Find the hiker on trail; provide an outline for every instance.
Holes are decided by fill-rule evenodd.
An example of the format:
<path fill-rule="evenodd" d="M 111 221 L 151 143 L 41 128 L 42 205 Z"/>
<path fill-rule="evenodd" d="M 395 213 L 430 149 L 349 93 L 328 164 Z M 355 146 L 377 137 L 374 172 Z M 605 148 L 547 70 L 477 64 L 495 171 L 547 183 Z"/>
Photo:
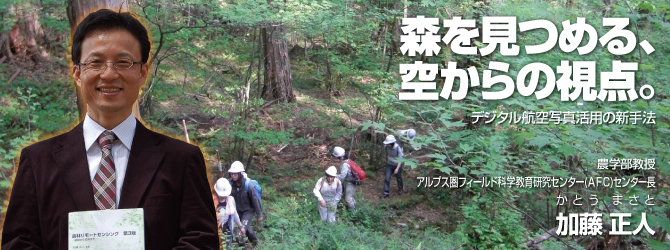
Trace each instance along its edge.
<path fill-rule="evenodd" d="M 244 172 L 244 167 L 242 163 L 238 161 L 235 161 L 229 170 L 230 182 L 232 187 L 231 196 L 235 199 L 237 212 L 240 214 L 241 221 L 245 228 L 247 237 L 254 247 L 258 244 L 258 239 L 251 226 L 251 223 L 255 213 L 257 216 L 257 221 L 260 223 L 263 219 L 261 203 L 258 194 L 255 189 L 255 185 L 245 185 L 245 181 L 248 181 Z M 240 245 L 244 245 L 244 239 L 242 236 Z"/>
<path fill-rule="evenodd" d="M 351 173 L 350 166 L 348 163 L 348 158 L 345 153 L 344 149 L 338 146 L 333 149 L 333 157 L 340 159 L 340 174 L 336 176 L 343 184 L 344 187 L 345 203 L 348 209 L 354 209 L 356 201 L 354 199 L 354 194 L 356 190 L 355 185 L 351 182 L 353 181 L 353 177 Z"/>
<path fill-rule="evenodd" d="M 218 227 L 224 235 L 226 245 L 226 249 L 231 249 L 233 236 L 234 236 L 233 231 L 234 225 L 236 225 L 240 228 L 242 237 L 246 234 L 246 232 L 238 214 L 234 197 L 230 196 L 232 188 L 229 181 L 224 178 L 219 178 L 214 187 L 218 202 L 216 209 Z"/>
<path fill-rule="evenodd" d="M 384 193 L 382 198 L 387 198 L 389 195 L 390 181 L 392 174 L 395 174 L 396 176 L 399 193 L 403 193 L 402 167 L 402 163 L 397 162 L 397 159 L 404 157 L 402 147 L 396 142 L 396 138 L 392 135 L 388 135 L 384 141 L 386 156 L 386 168 L 384 184 Z"/>
<path fill-rule="evenodd" d="M 321 177 L 317 182 L 315 187 L 313 191 L 314 195 L 318 198 L 319 204 L 318 210 L 322 221 L 326 221 L 330 223 L 334 223 L 337 219 L 335 218 L 337 205 L 341 199 L 342 193 L 342 189 L 341 181 L 335 177 L 337 177 L 337 171 L 334 166 L 330 166 L 325 172 L 325 177 Z"/>

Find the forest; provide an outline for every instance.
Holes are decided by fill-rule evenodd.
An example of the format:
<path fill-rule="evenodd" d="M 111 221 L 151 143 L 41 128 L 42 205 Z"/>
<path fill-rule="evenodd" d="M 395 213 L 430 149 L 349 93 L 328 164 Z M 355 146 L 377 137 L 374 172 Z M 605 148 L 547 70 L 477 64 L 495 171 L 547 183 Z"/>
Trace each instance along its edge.
<path fill-rule="evenodd" d="M 260 249 L 670 249 L 670 66 L 670 2 L 666 0 L 197 0 L 0 0 L 0 193 L 5 194 L 2 205 L 3 220 L 20 152 L 26 146 L 69 130 L 85 116 L 86 108 L 72 79 L 71 35 L 78 22 L 89 12 L 102 8 L 133 12 L 149 30 L 152 43 L 149 62 L 150 74 L 133 112 L 147 127 L 202 147 L 212 185 L 236 161 L 242 161 L 248 174 L 262 185 L 265 220 L 254 225 L 260 240 Z M 312 188 L 328 167 L 340 165 L 331 155 L 338 145 L 367 172 L 367 177 L 356 190 L 357 209 L 348 210 L 340 203 L 335 224 L 321 222 Z M 603 72 L 614 72 L 615 61 L 637 64 L 630 75 L 639 97 L 620 100 L 587 99 L 586 90 L 577 98 L 563 96 L 582 86 L 557 87 L 544 98 L 535 97 L 550 82 L 562 83 L 563 63 L 574 64 L 579 61 L 592 61 L 593 90 L 600 90 Z M 454 77 L 435 77 L 436 88 L 425 87 L 424 92 L 441 93 L 447 79 L 453 83 L 452 93 L 430 100 L 402 100 L 406 81 L 402 66 L 418 62 L 434 65 L 440 69 L 457 68 L 470 75 L 471 88 L 459 89 L 466 79 L 454 84 Z M 439 53 L 408 53 L 407 20 L 421 16 L 439 20 L 435 34 L 441 39 L 451 30 L 443 26 L 444 20 L 473 20 L 474 25 L 457 32 L 462 43 L 479 51 L 469 54 L 454 49 L 459 40 L 437 42 Z M 527 47 L 561 39 L 542 28 L 522 31 L 522 22 L 541 20 L 551 21 L 561 36 L 566 22 L 577 23 L 583 18 L 596 35 L 564 46 L 558 42 L 541 53 L 529 53 Z M 390 198 L 382 199 L 386 158 L 382 141 L 389 135 L 396 135 L 402 142 L 405 154 L 403 172 L 405 193 L 397 193 L 396 179 L 392 177 Z M 513 43 L 521 48 L 516 55 L 505 55 L 497 48 L 487 54 L 488 39 L 482 32 L 487 17 L 515 17 Z M 496 63 L 505 63 L 510 69 L 496 69 L 493 78 L 514 81 L 523 73 L 520 83 L 534 81 L 524 66 L 537 62 L 549 66 L 554 74 L 532 75 L 540 87 L 531 92 L 517 86 L 509 97 L 498 100 L 486 99 L 486 91 L 503 91 L 502 84 L 484 87 Z M 630 23 L 622 28 L 637 39 L 632 50 L 618 54 L 600 40 L 588 54 L 575 49 L 565 52 L 563 46 L 586 47 L 616 27 L 606 24 L 607 18 L 625 18 Z M 562 216 L 602 213 L 601 234 L 559 235 Z M 612 233 L 622 221 L 618 213 L 628 213 L 626 231 L 632 231 L 645 222 L 649 227 L 629 236 Z M 610 116 L 611 122 L 581 122 L 584 114 Z M 561 180 L 558 186 L 526 185 L 547 177 Z M 552 122 L 554 110 L 565 120 L 569 112 L 577 122 Z M 637 185 L 606 185 L 606 180 L 635 180 Z M 399 131 L 414 128 L 418 135 L 409 141 Z M 536 122 L 541 113 L 549 116 L 547 123 Z M 654 47 L 652 53 L 644 48 L 643 40 Z M 516 115 L 503 122 L 498 114 Z M 469 69 L 480 79 L 475 86 Z M 583 184 L 564 185 L 569 180 Z M 590 180 L 600 185 L 584 185 Z"/>

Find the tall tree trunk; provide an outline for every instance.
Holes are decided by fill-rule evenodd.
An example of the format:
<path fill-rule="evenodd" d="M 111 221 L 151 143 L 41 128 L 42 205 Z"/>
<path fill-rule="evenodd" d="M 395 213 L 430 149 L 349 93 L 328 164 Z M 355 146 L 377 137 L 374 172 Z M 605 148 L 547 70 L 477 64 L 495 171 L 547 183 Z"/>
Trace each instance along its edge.
<path fill-rule="evenodd" d="M 45 50 L 41 45 L 45 40 L 44 33 L 39 21 L 39 17 L 35 9 L 39 8 L 31 3 L 20 3 L 16 5 L 10 5 L 6 13 L 2 13 L 2 27 L 8 22 L 4 19 L 8 17 L 7 13 L 12 13 L 16 20 L 8 32 L 4 32 L 0 34 L 0 57 L 5 57 L 11 60 L 14 56 L 30 58 L 35 64 L 39 64 L 47 55 Z M 6 30 L 4 26 L 1 30 Z"/>
<path fill-rule="evenodd" d="M 104 8 L 116 11 L 128 11 L 127 0 L 68 0 L 67 13 L 71 31 L 73 34 L 76 27 L 82 19 L 86 17 L 90 13 L 98 10 Z"/>
<path fill-rule="evenodd" d="M 78 24 L 90 13 L 98 10 L 104 8 L 123 12 L 128 11 L 128 7 L 127 0 L 67 0 L 67 13 L 71 31 L 73 35 Z M 86 103 L 82 100 L 80 89 L 76 86 L 77 102 L 79 115 L 79 119 L 83 120 L 87 111 Z M 141 116 L 137 99 L 133 106 L 133 113 L 137 119 L 141 120 Z"/>
<path fill-rule="evenodd" d="M 253 35 L 252 42 L 253 44 L 251 54 L 249 68 L 248 66 L 245 82 L 245 86 L 243 96 L 244 108 L 244 112 L 243 119 L 246 120 L 249 110 L 250 91 L 252 86 L 251 87 L 252 78 L 251 78 L 253 69 L 252 71 L 257 48 L 257 44 L 260 46 L 260 42 L 257 43 L 256 36 L 257 38 L 257 33 L 256 29 L 252 29 Z M 260 64 L 260 61 L 257 63 Z"/>
<path fill-rule="evenodd" d="M 290 67 L 290 60 L 289 60 L 287 43 L 283 36 L 284 34 L 284 29 L 282 25 L 279 25 L 272 28 L 264 28 L 265 50 L 265 83 L 263 89 L 263 98 L 267 101 L 273 101 L 278 100 L 286 103 L 295 101 L 295 96 L 292 90 L 292 81 Z"/>
<path fill-rule="evenodd" d="M 264 55 L 263 50 L 264 52 L 263 42 L 266 36 L 264 35 L 265 29 L 260 29 L 258 33 L 258 53 L 257 74 L 257 98 L 261 98 L 263 97 L 263 93 L 262 89 L 264 85 L 265 80 L 265 76 L 261 77 L 261 67 L 263 60 Z M 263 81 L 260 80 L 263 78 Z"/>
<path fill-rule="evenodd" d="M 0 62 L 9 61 L 13 58 L 13 53 L 11 52 L 10 45 L 10 40 L 9 33 L 7 32 L 3 32 L 1 33 L 0 34 L 0 56 L 1 60 Z M 7 15 L 7 12 L 0 12 L 0 30 L 6 30 L 5 25 L 5 19 Z"/>

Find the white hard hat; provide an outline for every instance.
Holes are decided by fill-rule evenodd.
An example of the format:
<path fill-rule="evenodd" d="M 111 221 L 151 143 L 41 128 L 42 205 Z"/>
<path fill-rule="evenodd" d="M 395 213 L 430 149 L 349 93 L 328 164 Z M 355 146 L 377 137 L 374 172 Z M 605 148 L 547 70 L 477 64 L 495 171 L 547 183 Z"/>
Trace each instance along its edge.
<path fill-rule="evenodd" d="M 391 135 L 388 135 L 384 141 L 383 144 L 388 145 L 386 144 L 390 144 L 396 142 L 395 136 Z"/>
<path fill-rule="evenodd" d="M 400 132 L 401 134 L 406 136 L 410 139 L 413 139 L 416 135 L 416 131 L 413 129 L 409 129 L 405 130 L 401 130 Z"/>
<path fill-rule="evenodd" d="M 328 176 L 335 177 L 337 174 L 337 169 L 333 166 L 331 166 L 325 171 Z"/>
<path fill-rule="evenodd" d="M 237 173 L 244 172 L 244 168 L 243 164 L 239 161 L 236 161 L 231 164 L 231 167 L 228 172 L 231 173 Z"/>
<path fill-rule="evenodd" d="M 342 148 L 338 146 L 333 149 L 333 156 L 337 157 L 341 157 L 345 155 L 345 150 Z"/>
<path fill-rule="evenodd" d="M 231 193 L 231 186 L 228 180 L 224 178 L 219 178 L 221 179 L 218 179 L 214 187 L 214 189 L 218 196 L 222 197 L 227 196 L 229 196 Z"/>

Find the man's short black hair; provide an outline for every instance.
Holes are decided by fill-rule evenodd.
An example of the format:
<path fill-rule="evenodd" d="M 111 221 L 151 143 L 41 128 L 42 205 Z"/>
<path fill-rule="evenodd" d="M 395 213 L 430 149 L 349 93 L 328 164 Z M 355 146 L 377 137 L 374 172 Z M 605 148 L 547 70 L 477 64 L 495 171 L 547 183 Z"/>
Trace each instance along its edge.
<path fill-rule="evenodd" d="M 75 65 L 80 63 L 81 55 L 81 47 L 84 40 L 87 35 L 95 31 L 105 30 L 122 29 L 126 30 L 132 34 L 140 43 L 142 62 L 147 63 L 151 46 L 148 36 L 147 30 L 142 23 L 129 12 L 117 12 L 107 9 L 101 9 L 91 13 L 79 23 L 74 34 L 73 33 L 71 52 L 72 60 Z"/>

